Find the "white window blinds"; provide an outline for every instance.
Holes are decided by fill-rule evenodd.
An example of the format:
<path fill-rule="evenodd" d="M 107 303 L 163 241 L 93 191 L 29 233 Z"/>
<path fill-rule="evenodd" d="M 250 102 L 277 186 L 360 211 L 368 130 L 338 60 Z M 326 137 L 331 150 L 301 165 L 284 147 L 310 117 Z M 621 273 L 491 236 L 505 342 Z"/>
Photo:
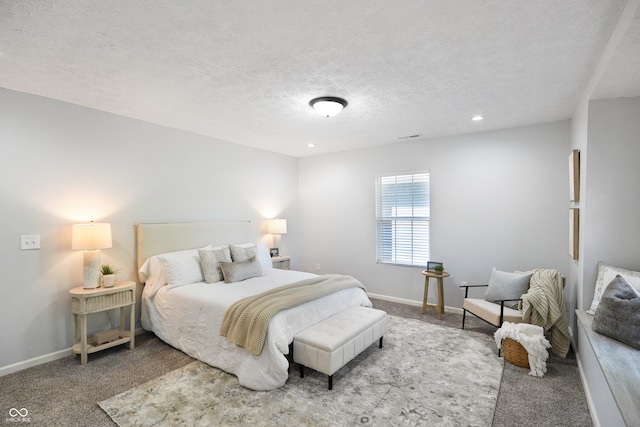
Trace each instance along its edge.
<path fill-rule="evenodd" d="M 429 181 L 429 172 L 412 174 L 378 177 L 376 183 L 377 251 L 377 262 L 406 265 L 426 266 L 430 254 L 429 247 L 430 202 Z"/>

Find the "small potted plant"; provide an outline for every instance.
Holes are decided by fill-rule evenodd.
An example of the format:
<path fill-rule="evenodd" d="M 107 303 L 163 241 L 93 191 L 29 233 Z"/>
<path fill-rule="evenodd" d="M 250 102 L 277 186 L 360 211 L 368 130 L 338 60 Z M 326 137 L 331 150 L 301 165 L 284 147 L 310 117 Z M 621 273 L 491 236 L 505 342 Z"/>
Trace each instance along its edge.
<path fill-rule="evenodd" d="M 115 274 L 117 270 L 108 264 L 106 264 L 101 266 L 101 271 L 103 283 L 104 288 L 114 287 Z"/>
<path fill-rule="evenodd" d="M 434 267 L 435 272 L 438 274 L 442 274 L 444 270 L 444 267 L 442 265 L 438 265 Z"/>

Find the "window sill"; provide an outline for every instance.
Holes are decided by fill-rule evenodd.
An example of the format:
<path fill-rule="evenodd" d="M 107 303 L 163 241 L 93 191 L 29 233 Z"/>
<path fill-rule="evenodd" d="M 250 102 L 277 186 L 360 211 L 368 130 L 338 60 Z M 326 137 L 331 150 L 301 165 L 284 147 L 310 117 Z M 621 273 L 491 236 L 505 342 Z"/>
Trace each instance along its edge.
<path fill-rule="evenodd" d="M 579 325 L 583 330 L 593 351 L 622 417 L 628 425 L 633 425 L 640 417 L 640 407 L 638 403 L 640 399 L 640 365 L 638 361 L 640 351 L 611 338 L 597 333 L 592 330 L 593 317 L 585 312 L 576 310 Z"/>

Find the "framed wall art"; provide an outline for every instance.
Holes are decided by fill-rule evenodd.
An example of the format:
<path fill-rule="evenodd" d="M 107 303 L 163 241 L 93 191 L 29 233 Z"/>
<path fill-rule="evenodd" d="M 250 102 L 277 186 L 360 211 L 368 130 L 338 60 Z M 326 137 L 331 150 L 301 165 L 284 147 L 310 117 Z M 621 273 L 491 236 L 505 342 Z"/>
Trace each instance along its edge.
<path fill-rule="evenodd" d="M 579 251 L 579 208 L 569 208 L 569 253 L 573 260 L 577 260 Z"/>
<path fill-rule="evenodd" d="M 580 184 L 579 186 L 580 176 L 580 161 L 579 150 L 574 149 L 569 156 L 569 174 L 570 196 L 570 201 L 574 202 L 578 202 L 579 200 Z"/>

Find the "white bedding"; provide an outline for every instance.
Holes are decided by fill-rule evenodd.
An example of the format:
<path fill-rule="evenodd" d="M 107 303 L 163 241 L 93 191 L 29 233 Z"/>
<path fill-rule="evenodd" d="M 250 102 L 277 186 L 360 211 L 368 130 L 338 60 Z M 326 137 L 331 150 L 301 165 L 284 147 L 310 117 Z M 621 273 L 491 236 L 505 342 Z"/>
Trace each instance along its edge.
<path fill-rule="evenodd" d="M 286 358 L 294 335 L 312 325 L 351 306 L 372 306 L 364 290 L 357 288 L 350 288 L 281 312 L 274 316 L 270 322 L 263 352 L 257 357 L 219 335 L 219 328 L 227 308 L 236 300 L 316 275 L 309 273 L 267 268 L 261 277 L 250 278 L 241 282 L 227 284 L 223 282 L 210 284 L 203 282 L 180 286 L 145 287 L 142 297 L 142 324 L 145 329 L 153 331 L 159 338 L 195 358 L 237 376 L 241 385 L 256 390 L 270 390 L 283 386 L 288 377 L 288 362 Z"/>

